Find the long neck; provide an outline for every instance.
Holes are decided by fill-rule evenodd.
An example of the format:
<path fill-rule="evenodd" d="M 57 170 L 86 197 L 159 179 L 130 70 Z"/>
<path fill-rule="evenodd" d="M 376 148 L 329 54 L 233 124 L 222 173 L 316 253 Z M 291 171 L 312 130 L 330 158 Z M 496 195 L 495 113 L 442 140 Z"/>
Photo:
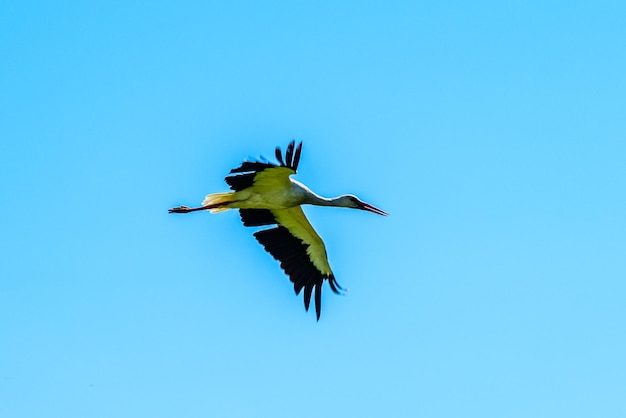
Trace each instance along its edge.
<path fill-rule="evenodd" d="M 302 201 L 303 204 L 308 204 L 320 206 L 340 206 L 339 202 L 342 196 L 337 197 L 333 198 L 326 198 L 319 195 L 312 191 L 307 187 L 301 183 L 291 179 L 292 183 L 303 192 L 304 195 Z"/>
<path fill-rule="evenodd" d="M 308 194 L 304 202 L 304 203 L 309 204 L 320 206 L 337 206 L 338 198 L 328 198 L 322 197 L 312 192 Z"/>
<path fill-rule="evenodd" d="M 309 192 L 303 202 L 303 203 L 321 206 L 346 207 L 350 206 L 346 200 L 347 196 L 341 196 L 333 198 L 327 198 L 320 196 L 309 190 Z"/>

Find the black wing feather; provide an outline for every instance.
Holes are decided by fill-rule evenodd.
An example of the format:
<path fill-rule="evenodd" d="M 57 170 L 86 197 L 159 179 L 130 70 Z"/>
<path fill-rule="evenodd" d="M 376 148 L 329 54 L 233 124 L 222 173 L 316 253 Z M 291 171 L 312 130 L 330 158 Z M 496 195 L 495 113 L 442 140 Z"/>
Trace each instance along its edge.
<path fill-rule="evenodd" d="M 286 162 L 286 166 L 288 167 L 292 167 L 293 158 L 294 146 L 295 142 L 291 141 L 288 145 L 285 155 Z"/>
<path fill-rule="evenodd" d="M 256 172 L 262 171 L 268 168 L 276 167 L 277 165 L 272 163 L 266 162 L 255 161 L 249 162 L 251 161 L 244 161 L 240 167 L 231 170 L 230 173 Z"/>
<path fill-rule="evenodd" d="M 280 147 L 277 146 L 275 150 L 275 155 L 277 159 L 281 166 L 283 166 L 285 165 L 282 157 L 282 153 Z"/>
<path fill-rule="evenodd" d="M 308 311 L 310 304 L 311 297 L 313 289 L 313 286 L 308 285 L 308 282 L 306 287 L 305 285 L 304 292 L 304 298 L 305 310 Z M 317 306 L 316 309 L 317 311 Z"/>
<path fill-rule="evenodd" d="M 267 225 L 278 224 L 274 216 L 270 210 L 266 209 L 239 209 L 240 215 L 244 226 L 262 226 Z"/>
<path fill-rule="evenodd" d="M 322 285 L 315 287 L 315 298 L 316 314 L 318 319 L 319 319 L 321 312 L 321 289 Z"/>
<path fill-rule="evenodd" d="M 295 170 L 297 170 L 297 166 L 298 167 L 301 154 L 302 146 L 302 142 L 301 142 L 296 149 L 292 164 L 292 168 Z"/>
<path fill-rule="evenodd" d="M 295 141 L 292 140 L 289 144 L 284 159 L 280 147 L 276 147 L 275 154 L 279 164 L 275 164 L 262 161 L 245 161 L 238 167 L 230 170 L 231 175 L 227 176 L 225 180 L 232 190 L 239 191 L 252 186 L 253 185 L 256 174 L 269 168 L 280 166 L 291 168 L 296 171 L 300 158 L 302 143 L 299 144 L 294 153 Z"/>
<path fill-rule="evenodd" d="M 252 186 L 257 173 L 269 168 L 277 167 L 276 165 L 271 163 L 257 162 L 244 162 L 241 166 L 231 170 L 230 173 L 244 173 L 228 176 L 224 179 L 233 191 L 239 191 Z"/>
<path fill-rule="evenodd" d="M 245 189 L 253 185 L 255 173 L 250 174 L 245 174 L 233 176 L 226 177 L 225 180 L 232 190 L 239 191 Z"/>
<path fill-rule="evenodd" d="M 282 226 L 278 226 L 274 228 L 258 231 L 253 234 L 262 246 L 279 262 L 281 267 L 289 277 L 294 284 L 294 289 L 297 295 L 304 287 L 304 302 L 306 311 L 309 307 L 314 288 L 316 292 L 316 313 L 318 321 L 321 313 L 321 289 L 324 279 L 328 278 L 316 268 L 311 261 L 307 253 L 308 244 L 303 243 L 301 240 L 291 234 L 287 229 Z"/>

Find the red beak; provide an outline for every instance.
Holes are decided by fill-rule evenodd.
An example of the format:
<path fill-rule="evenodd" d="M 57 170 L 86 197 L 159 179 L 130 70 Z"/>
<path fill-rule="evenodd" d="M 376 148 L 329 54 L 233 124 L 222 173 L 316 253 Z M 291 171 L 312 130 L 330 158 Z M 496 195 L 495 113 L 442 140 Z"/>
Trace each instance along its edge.
<path fill-rule="evenodd" d="M 361 202 L 360 206 L 359 208 L 373 213 L 385 216 L 388 216 L 388 213 L 374 206 L 364 202 Z"/>

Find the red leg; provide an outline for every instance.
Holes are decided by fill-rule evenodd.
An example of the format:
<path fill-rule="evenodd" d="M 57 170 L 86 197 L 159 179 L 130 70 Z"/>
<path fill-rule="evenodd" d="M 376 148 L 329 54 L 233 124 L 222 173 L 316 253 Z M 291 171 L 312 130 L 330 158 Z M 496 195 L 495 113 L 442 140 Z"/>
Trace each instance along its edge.
<path fill-rule="evenodd" d="M 186 206 L 181 206 L 173 208 L 168 210 L 169 213 L 186 213 L 194 211 L 196 211 L 209 209 L 213 206 L 209 205 L 205 205 L 207 206 L 203 206 L 194 208 L 190 208 Z"/>

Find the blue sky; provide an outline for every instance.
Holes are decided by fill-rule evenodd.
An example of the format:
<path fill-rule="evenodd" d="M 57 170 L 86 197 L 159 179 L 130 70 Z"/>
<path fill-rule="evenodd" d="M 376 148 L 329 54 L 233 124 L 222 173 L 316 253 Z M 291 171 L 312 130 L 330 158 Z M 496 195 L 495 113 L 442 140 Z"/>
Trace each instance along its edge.
<path fill-rule="evenodd" d="M 626 192 L 626 118 L 626 35 L 624 2 L 392 2 L 13 2 L 4 2 L 0 16 L 0 220 L 2 224 L 0 280 L 0 416 L 13 417 L 409 417 L 626 417 L 626 306 Z M 236 213 L 168 215 L 170 206 L 200 204 L 205 194 L 228 190 L 222 178 L 246 157 L 272 156 L 275 145 L 285 146 L 292 139 L 305 142 L 298 179 L 325 197 L 351 192 L 391 213 L 388 218 L 342 209 L 304 209 L 325 242 L 338 283 L 351 290 L 342 298 L 324 288 L 322 319 L 317 323 L 313 312 L 305 313 L 287 278 L 241 223 Z"/>

